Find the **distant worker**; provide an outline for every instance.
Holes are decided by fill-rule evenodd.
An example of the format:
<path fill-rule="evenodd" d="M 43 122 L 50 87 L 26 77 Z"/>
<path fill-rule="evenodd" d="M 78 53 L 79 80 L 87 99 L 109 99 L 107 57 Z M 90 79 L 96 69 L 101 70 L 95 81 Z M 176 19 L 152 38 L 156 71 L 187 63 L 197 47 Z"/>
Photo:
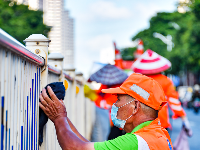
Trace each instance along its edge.
<path fill-rule="evenodd" d="M 198 113 L 200 108 L 200 91 L 199 93 L 200 88 L 198 84 L 196 84 L 195 83 L 194 88 L 191 101 L 192 103 L 193 108 L 195 113 Z"/>
<path fill-rule="evenodd" d="M 155 52 L 149 49 L 144 52 L 145 53 L 135 61 L 132 66 L 133 71 L 137 73 L 140 73 L 152 78 L 158 82 L 162 87 L 164 91 L 169 106 L 173 112 L 174 113 L 173 118 L 176 118 L 181 117 L 183 122 L 183 124 L 188 130 L 188 134 L 191 135 L 192 131 L 190 127 L 190 124 L 186 116 L 186 114 L 184 110 L 181 105 L 181 101 L 180 103 L 179 98 L 178 92 L 175 89 L 172 81 L 166 76 L 160 73 L 170 68 L 172 66 L 171 65 L 170 61 L 163 57 L 159 55 Z M 169 119 L 168 105 L 165 105 L 160 111 L 157 117 L 161 120 L 161 124 L 163 128 L 170 129 L 171 125 Z"/>
<path fill-rule="evenodd" d="M 136 50 L 133 54 L 133 55 L 136 61 L 144 52 L 144 49 L 143 42 L 140 38 L 138 41 L 138 45 Z"/>
<path fill-rule="evenodd" d="M 160 120 L 158 118 L 158 112 L 166 102 L 165 95 L 161 86 L 154 80 L 144 75 L 134 73 L 128 77 L 120 87 L 101 90 L 105 93 L 115 94 L 118 98 L 117 102 L 112 105 L 111 113 L 111 117 L 113 122 L 115 126 L 122 128 L 126 131 L 126 134 L 118 137 L 112 140 L 101 142 L 90 142 L 81 135 L 76 129 L 71 122 L 67 116 L 66 109 L 63 102 L 58 100 L 58 99 L 51 89 L 49 86 L 48 88 L 50 99 L 47 95 L 45 89 L 42 90 L 40 97 L 41 102 L 39 104 L 40 107 L 54 124 L 56 129 L 57 137 L 58 141 L 60 145 L 63 150 L 71 149 L 76 150 L 100 150 L 104 149 L 111 150 L 162 150 L 173 150 L 173 149 L 170 137 L 166 129 L 162 128 L 160 124 Z"/>

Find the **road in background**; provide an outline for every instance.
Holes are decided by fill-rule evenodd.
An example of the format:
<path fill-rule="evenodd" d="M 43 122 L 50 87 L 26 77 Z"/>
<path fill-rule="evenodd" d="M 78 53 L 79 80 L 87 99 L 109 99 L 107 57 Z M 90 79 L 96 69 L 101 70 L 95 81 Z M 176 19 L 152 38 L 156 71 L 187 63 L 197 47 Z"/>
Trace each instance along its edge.
<path fill-rule="evenodd" d="M 185 109 L 185 111 L 187 115 L 189 122 L 190 120 L 191 127 L 193 131 L 193 135 L 192 137 L 188 137 L 189 142 L 190 150 L 200 150 L 200 112 L 199 114 L 195 114 L 193 110 L 194 109 Z M 179 117 L 179 119 L 176 119 L 172 121 L 173 130 L 171 134 L 172 143 L 173 142 L 174 142 L 180 132 L 180 131 L 182 127 L 182 121 Z"/>

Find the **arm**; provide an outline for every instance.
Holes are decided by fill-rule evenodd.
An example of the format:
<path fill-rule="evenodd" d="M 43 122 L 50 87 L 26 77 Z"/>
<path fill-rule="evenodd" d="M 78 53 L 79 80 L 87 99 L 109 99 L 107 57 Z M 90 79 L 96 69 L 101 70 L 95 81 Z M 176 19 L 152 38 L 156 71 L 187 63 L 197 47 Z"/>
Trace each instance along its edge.
<path fill-rule="evenodd" d="M 69 119 L 67 118 L 67 114 L 66 109 L 63 102 L 58 99 L 50 87 L 48 87 L 48 91 L 51 98 L 51 100 L 47 95 L 45 89 L 42 90 L 42 94 L 40 94 L 40 98 L 41 102 L 39 104 L 40 108 L 43 110 L 50 120 L 54 123 L 56 130 L 58 141 L 62 149 L 65 150 L 72 149 L 77 150 L 81 149 L 82 150 L 94 150 L 94 143 L 90 142 L 83 137 L 76 129 Z"/>
<path fill-rule="evenodd" d="M 88 140 L 81 135 L 72 123 L 68 117 L 67 116 L 67 121 L 72 131 L 82 140 L 86 142 L 90 142 Z"/>
<path fill-rule="evenodd" d="M 71 149 L 75 149 L 80 150 L 78 149 L 85 150 L 94 150 L 94 143 L 87 141 L 84 137 L 85 141 L 81 140 L 81 138 L 80 138 L 74 133 L 70 127 L 66 118 L 57 118 L 54 123 L 56 130 L 56 132 L 59 143 L 63 150 Z"/>
<path fill-rule="evenodd" d="M 168 103 L 174 114 L 173 118 L 177 118 L 179 117 L 183 118 L 187 115 L 186 114 L 184 110 L 181 105 L 181 101 L 180 103 L 179 98 L 178 92 L 174 89 L 174 86 L 171 80 L 169 79 L 168 79 L 169 81 L 166 88 L 165 95 L 167 96 L 168 102 Z"/>
<path fill-rule="evenodd" d="M 178 98 L 179 98 L 178 92 L 176 91 L 175 91 L 173 83 L 172 84 L 171 80 L 168 81 L 170 81 L 168 85 L 168 89 L 166 93 L 166 95 L 168 98 L 168 102 L 170 107 L 174 113 L 173 119 L 174 118 L 178 118 L 179 116 L 182 120 L 184 126 L 187 130 L 185 131 L 187 131 L 187 135 L 189 136 L 193 136 L 191 135 L 193 134 L 191 129 L 190 124 L 186 116 L 186 114 L 184 110 L 181 105 L 181 103 Z"/>

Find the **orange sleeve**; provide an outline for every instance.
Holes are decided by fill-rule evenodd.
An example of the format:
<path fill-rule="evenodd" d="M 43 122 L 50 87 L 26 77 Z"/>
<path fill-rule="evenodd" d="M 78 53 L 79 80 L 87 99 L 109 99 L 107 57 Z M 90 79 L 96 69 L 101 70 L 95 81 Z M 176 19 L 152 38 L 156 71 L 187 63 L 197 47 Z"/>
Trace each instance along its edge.
<path fill-rule="evenodd" d="M 166 97 L 168 101 L 169 106 L 172 110 L 174 114 L 173 117 L 174 118 L 176 118 L 181 117 L 186 115 L 184 110 L 181 105 L 181 101 L 180 103 L 179 98 L 178 92 L 175 89 L 172 81 L 168 78 L 167 77 L 168 81 L 168 84 L 167 84 L 165 89 L 164 89 Z"/>

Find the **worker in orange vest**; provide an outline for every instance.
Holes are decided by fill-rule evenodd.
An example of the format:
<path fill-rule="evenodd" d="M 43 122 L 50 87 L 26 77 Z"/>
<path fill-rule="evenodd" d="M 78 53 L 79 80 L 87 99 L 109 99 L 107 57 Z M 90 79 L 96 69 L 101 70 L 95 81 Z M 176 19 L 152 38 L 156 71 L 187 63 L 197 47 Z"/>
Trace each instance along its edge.
<path fill-rule="evenodd" d="M 173 149 L 170 137 L 166 129 L 162 128 L 158 116 L 159 111 L 166 103 L 165 95 L 162 88 L 158 82 L 153 79 L 141 74 L 133 73 L 126 79 L 120 87 L 107 89 L 103 89 L 102 92 L 117 95 L 118 101 L 112 105 L 111 113 L 111 117 L 113 122 L 115 126 L 122 128 L 126 131 L 126 134 L 118 137 L 112 140 L 101 142 L 90 142 L 81 135 L 76 129 L 71 122 L 67 116 L 66 109 L 63 102 L 58 100 L 58 99 L 49 86 L 48 91 L 51 98 L 47 96 L 45 89 L 43 89 L 40 95 L 40 101 L 39 105 L 40 107 L 54 124 L 56 130 L 58 142 L 63 150 L 68 149 L 81 150 L 85 149 L 90 150 L 100 150 L 104 149 L 111 150 L 116 150 L 120 149 L 129 150 L 173 150 Z"/>
<path fill-rule="evenodd" d="M 173 112 L 173 118 L 176 118 L 181 117 L 183 122 L 183 124 L 188 130 L 188 135 L 192 136 L 192 131 L 190 127 L 190 124 L 186 116 L 186 114 L 184 110 L 181 105 L 181 101 L 180 103 L 179 98 L 178 92 L 175 89 L 172 81 L 166 76 L 160 73 L 171 67 L 171 65 L 170 61 L 163 57 L 159 55 L 155 52 L 149 49 L 142 55 L 133 63 L 132 68 L 134 72 L 143 74 L 148 76 L 152 78 L 158 82 L 162 87 L 164 91 L 168 104 L 163 107 L 160 111 L 159 114 L 159 118 L 161 122 L 162 127 L 167 128 L 167 129 L 171 128 L 171 123 L 170 125 L 169 118 L 168 106 L 169 104 L 169 106 Z"/>

